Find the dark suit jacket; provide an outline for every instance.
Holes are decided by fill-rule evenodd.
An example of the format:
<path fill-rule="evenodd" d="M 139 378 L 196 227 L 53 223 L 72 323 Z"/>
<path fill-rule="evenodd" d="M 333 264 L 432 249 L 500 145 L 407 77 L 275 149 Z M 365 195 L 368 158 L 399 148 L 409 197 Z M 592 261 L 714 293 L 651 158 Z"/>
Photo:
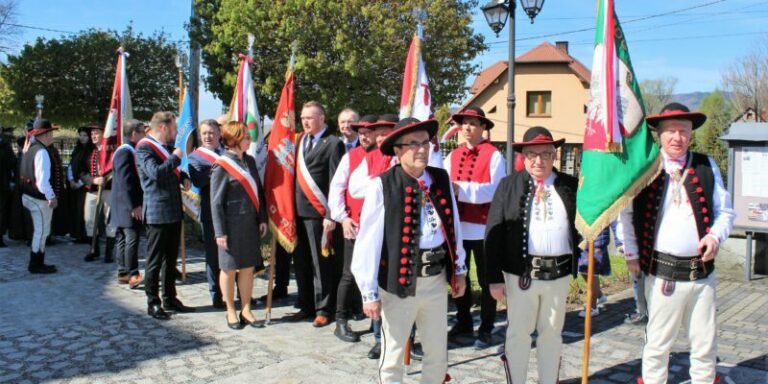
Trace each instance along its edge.
<path fill-rule="evenodd" d="M 223 254 L 240 260 L 244 258 L 256 256 L 258 260 L 257 265 L 261 263 L 259 223 L 267 223 L 265 198 L 259 178 L 256 164 L 254 159 L 246 154 L 243 159 L 251 176 L 256 181 L 257 193 L 260 207 L 257 211 L 247 193 L 238 180 L 231 176 L 225 169 L 218 165 L 213 167 L 210 180 L 211 204 L 212 221 L 216 237 L 227 236 L 228 250 L 219 248 L 220 261 Z M 222 155 L 238 162 L 236 155 L 226 150 Z"/>
<path fill-rule="evenodd" d="M 10 187 L 10 183 L 16 183 L 16 176 L 17 170 L 16 157 L 12 149 L 10 141 L 5 137 L 0 137 L 0 204 L 4 203 L 4 199 L 8 198 L 12 195 L 12 191 Z"/>
<path fill-rule="evenodd" d="M 109 224 L 114 227 L 127 228 L 136 226 L 140 223 L 131 217 L 131 210 L 142 205 L 143 201 L 143 196 L 139 178 L 136 166 L 136 160 L 132 152 L 126 149 L 121 149 L 115 152 L 113 159 L 112 189 L 110 197 L 110 220 Z"/>
<path fill-rule="evenodd" d="M 200 217 L 201 222 L 206 221 L 211 222 L 210 192 L 211 163 L 201 157 L 194 152 L 191 152 L 188 157 L 188 171 L 192 182 L 200 191 L 201 202 Z"/>
<path fill-rule="evenodd" d="M 345 147 L 342 141 L 336 136 L 331 133 L 330 129 L 326 129 L 319 141 L 305 157 L 305 161 L 308 170 L 312 178 L 327 198 L 329 190 L 329 185 L 332 178 L 342 157 L 345 153 Z M 295 197 L 298 217 L 319 219 L 323 218 L 311 204 L 297 183 L 295 190 Z M 330 211 L 328 210 L 325 217 L 330 220 Z M 305 140 L 303 134 L 300 140 Z"/>
<path fill-rule="evenodd" d="M 163 145 L 170 156 L 164 161 L 156 154 L 149 144 L 138 145 L 136 153 L 141 186 L 144 192 L 143 219 L 144 224 L 168 224 L 182 221 L 183 217 L 180 183 L 188 177 L 183 172 L 180 180 L 173 171 L 181 164 L 181 159 L 172 154 L 173 146 Z M 148 135 L 146 139 L 157 141 Z"/>

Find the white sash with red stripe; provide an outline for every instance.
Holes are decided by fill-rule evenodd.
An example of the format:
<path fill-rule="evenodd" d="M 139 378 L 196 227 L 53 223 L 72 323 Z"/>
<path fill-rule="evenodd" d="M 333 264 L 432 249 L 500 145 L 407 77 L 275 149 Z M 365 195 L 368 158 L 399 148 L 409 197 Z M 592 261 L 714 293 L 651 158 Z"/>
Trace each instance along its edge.
<path fill-rule="evenodd" d="M 112 162 L 114 165 L 114 159 L 118 152 L 122 150 L 126 150 L 130 152 L 132 157 L 133 157 L 133 163 L 138 173 L 138 165 L 136 160 L 135 151 L 135 150 L 132 144 L 128 143 L 124 143 L 121 145 L 113 152 L 112 157 Z"/>
<path fill-rule="evenodd" d="M 299 144 L 297 152 L 297 166 L 298 170 L 297 175 L 297 179 L 299 186 L 304 194 L 306 195 L 312 206 L 316 209 L 320 216 L 325 217 L 328 210 L 328 201 L 326 197 L 319 187 L 312 178 L 304 160 L 304 137 L 303 133 L 299 139 Z"/>
<path fill-rule="evenodd" d="M 260 208 L 257 185 L 255 181 L 249 172 L 238 164 L 233 160 L 225 156 L 219 156 L 215 163 L 223 168 L 227 173 L 238 181 L 246 192 L 247 193 L 257 212 L 259 212 Z"/>
<path fill-rule="evenodd" d="M 153 151 L 154 151 L 157 156 L 161 158 L 161 161 L 165 162 L 170 156 L 167 150 L 161 145 L 155 141 L 147 138 L 143 138 L 137 143 L 137 147 L 143 144 L 148 144 Z M 175 167 L 174 172 L 179 180 L 181 177 L 180 170 Z"/>
<path fill-rule="evenodd" d="M 216 160 L 221 156 L 214 151 L 203 147 L 199 147 L 193 152 L 198 154 L 199 156 L 207 161 L 211 164 L 215 163 L 217 161 Z"/>

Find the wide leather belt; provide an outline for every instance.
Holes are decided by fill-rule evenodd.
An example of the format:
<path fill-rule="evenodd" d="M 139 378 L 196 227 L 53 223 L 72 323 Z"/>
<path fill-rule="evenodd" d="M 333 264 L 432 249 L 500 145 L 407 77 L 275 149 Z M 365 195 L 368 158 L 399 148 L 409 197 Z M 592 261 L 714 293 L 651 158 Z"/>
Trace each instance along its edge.
<path fill-rule="evenodd" d="M 419 268 L 417 268 L 417 277 L 428 277 L 437 275 L 441 273 L 445 265 L 445 259 L 446 250 L 444 245 L 430 249 L 419 249 Z"/>
<path fill-rule="evenodd" d="M 714 259 L 706 262 L 701 262 L 701 256 L 685 257 L 680 257 L 658 252 L 654 252 L 650 267 L 650 274 L 663 279 L 673 281 L 694 281 L 707 278 L 714 269 Z"/>
<path fill-rule="evenodd" d="M 565 254 L 567 255 L 553 256 L 529 256 L 530 262 L 526 269 L 527 274 L 529 275 L 531 279 L 542 280 L 554 280 L 564 276 L 569 275 L 572 271 L 572 254 Z"/>

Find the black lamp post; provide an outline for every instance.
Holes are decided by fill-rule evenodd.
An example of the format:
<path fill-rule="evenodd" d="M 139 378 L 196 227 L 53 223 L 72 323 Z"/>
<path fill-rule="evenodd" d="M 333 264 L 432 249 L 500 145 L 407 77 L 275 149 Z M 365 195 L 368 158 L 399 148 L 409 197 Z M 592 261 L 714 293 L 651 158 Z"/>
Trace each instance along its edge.
<path fill-rule="evenodd" d="M 507 145 L 506 151 L 507 163 L 507 172 L 511 173 L 513 169 L 514 159 L 512 145 L 515 133 L 514 126 L 515 90 L 514 75 L 515 69 L 514 65 L 515 55 L 515 14 L 516 0 L 493 0 L 481 8 L 490 27 L 495 33 L 497 37 L 509 18 L 510 22 L 509 31 L 508 86 L 507 104 L 508 108 Z M 534 19 L 541 10 L 545 0 L 519 0 L 524 11 L 533 23 Z"/>

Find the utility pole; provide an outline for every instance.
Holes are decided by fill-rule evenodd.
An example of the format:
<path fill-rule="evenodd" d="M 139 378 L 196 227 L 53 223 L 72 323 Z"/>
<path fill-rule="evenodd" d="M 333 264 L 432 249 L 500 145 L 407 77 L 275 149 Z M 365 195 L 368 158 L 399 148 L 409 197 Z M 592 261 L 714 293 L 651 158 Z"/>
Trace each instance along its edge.
<path fill-rule="evenodd" d="M 192 120 L 196 127 L 199 122 L 199 91 L 200 73 L 201 51 L 200 43 L 193 38 L 191 31 L 190 32 L 190 50 L 189 55 L 190 59 L 189 64 L 189 81 L 188 88 L 192 106 Z M 196 12 L 194 4 L 194 0 L 191 0 L 191 11 L 190 22 L 192 23 L 196 17 Z M 193 143 L 197 144 L 197 135 L 194 135 Z"/>

